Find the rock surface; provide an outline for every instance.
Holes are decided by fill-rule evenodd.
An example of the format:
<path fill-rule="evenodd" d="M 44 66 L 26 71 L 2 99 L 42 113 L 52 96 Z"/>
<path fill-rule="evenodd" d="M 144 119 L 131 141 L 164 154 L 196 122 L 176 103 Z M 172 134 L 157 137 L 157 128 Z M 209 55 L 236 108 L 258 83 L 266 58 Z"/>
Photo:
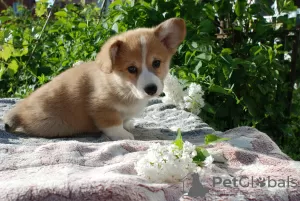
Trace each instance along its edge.
<path fill-rule="evenodd" d="M 247 127 L 242 127 L 230 130 L 223 133 L 216 132 L 195 115 L 177 109 L 172 105 L 163 104 L 159 98 L 151 101 L 140 118 L 135 119 L 134 127 L 131 132 L 135 134 L 136 140 L 132 141 L 127 140 L 111 142 L 101 133 L 93 135 L 82 135 L 72 138 L 49 139 L 28 137 L 8 133 L 3 130 L 3 124 L 0 125 L 0 200 L 119 200 L 151 200 L 155 201 L 174 200 L 300 200 L 300 162 L 294 161 L 281 152 L 277 145 L 265 134 L 255 129 Z M 189 175 L 186 179 L 178 183 L 152 183 L 138 176 L 134 168 L 135 162 L 143 156 L 151 143 L 167 143 L 175 139 L 177 127 L 183 131 L 183 139 L 198 145 L 203 144 L 205 134 L 215 133 L 231 140 L 211 145 L 207 148 L 213 155 L 216 161 L 211 170 L 202 171 L 198 177 L 202 185 L 198 187 L 194 176 Z M 15 104 L 15 99 L 0 99 L 0 117 Z M 193 189 L 194 194 L 186 193 Z M 199 187 L 199 195 L 196 194 Z"/>

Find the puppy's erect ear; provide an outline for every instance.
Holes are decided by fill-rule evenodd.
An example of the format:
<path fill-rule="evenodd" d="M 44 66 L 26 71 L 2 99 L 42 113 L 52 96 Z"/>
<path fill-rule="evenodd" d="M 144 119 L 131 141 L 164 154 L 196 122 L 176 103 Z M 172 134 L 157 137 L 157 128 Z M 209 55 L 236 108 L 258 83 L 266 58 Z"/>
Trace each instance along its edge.
<path fill-rule="evenodd" d="M 119 50 L 122 43 L 122 41 L 118 40 L 114 40 L 111 42 L 109 42 L 103 45 L 100 52 L 98 54 L 96 58 L 96 63 L 100 65 L 100 69 L 104 72 L 107 73 L 111 73 L 113 70 L 113 66 L 115 62 Z"/>
<path fill-rule="evenodd" d="M 183 19 L 179 18 L 171 18 L 163 22 L 156 27 L 155 26 L 154 32 L 155 34 L 164 45 L 173 53 L 175 53 L 177 48 L 179 45 L 184 39 L 186 35 L 186 27 L 185 22 Z"/>

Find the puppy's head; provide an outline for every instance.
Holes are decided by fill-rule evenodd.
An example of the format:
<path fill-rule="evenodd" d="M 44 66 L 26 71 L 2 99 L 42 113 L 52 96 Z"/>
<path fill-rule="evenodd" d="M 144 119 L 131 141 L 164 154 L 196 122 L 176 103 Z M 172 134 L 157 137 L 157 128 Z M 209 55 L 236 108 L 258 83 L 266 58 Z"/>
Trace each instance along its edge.
<path fill-rule="evenodd" d="M 96 61 L 103 72 L 117 74 L 118 79 L 128 86 L 129 86 L 134 95 L 139 99 L 143 99 L 162 94 L 163 88 L 163 81 L 167 74 L 168 73 L 170 61 L 178 46 L 184 39 L 186 34 L 186 29 L 184 20 L 177 18 L 171 18 L 153 28 L 142 28 L 129 31 L 113 37 L 106 42 L 102 47 L 100 52 L 97 56 Z"/>

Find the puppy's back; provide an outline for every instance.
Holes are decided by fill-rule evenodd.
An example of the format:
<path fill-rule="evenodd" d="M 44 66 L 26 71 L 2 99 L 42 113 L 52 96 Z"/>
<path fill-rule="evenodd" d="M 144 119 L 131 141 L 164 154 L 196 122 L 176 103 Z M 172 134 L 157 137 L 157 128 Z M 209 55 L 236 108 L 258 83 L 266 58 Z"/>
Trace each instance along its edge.
<path fill-rule="evenodd" d="M 67 70 L 56 77 L 48 83 L 42 86 L 31 94 L 30 96 L 16 104 L 17 105 L 4 116 L 5 129 L 10 132 L 19 132 L 29 134 L 36 136 L 56 137 L 72 135 L 72 134 L 80 132 L 83 130 L 95 130 L 94 125 L 92 125 L 87 113 L 86 109 L 88 102 L 87 98 L 93 89 L 93 85 L 90 79 L 90 73 L 95 70 L 94 63 L 86 63 L 79 66 Z"/>

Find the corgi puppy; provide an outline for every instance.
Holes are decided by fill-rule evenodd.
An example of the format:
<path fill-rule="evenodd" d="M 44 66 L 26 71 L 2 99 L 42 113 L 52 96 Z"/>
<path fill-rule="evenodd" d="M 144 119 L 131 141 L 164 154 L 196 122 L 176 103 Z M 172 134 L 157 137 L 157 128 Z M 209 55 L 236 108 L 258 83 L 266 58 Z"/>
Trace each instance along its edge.
<path fill-rule="evenodd" d="M 66 137 L 81 133 L 102 131 L 106 135 L 112 140 L 134 139 L 134 136 L 129 132 L 127 127 L 129 120 L 144 109 L 149 99 L 162 93 L 164 79 L 168 72 L 171 59 L 177 48 L 184 39 L 186 34 L 186 28 L 184 20 L 179 18 L 171 18 L 152 28 L 140 28 L 128 31 L 112 37 L 103 45 L 95 60 L 90 62 L 83 63 L 76 67 L 66 70 L 46 84 L 40 87 L 29 96 L 15 105 L 4 117 L 5 129 L 10 132 L 16 132 L 39 137 Z"/>

